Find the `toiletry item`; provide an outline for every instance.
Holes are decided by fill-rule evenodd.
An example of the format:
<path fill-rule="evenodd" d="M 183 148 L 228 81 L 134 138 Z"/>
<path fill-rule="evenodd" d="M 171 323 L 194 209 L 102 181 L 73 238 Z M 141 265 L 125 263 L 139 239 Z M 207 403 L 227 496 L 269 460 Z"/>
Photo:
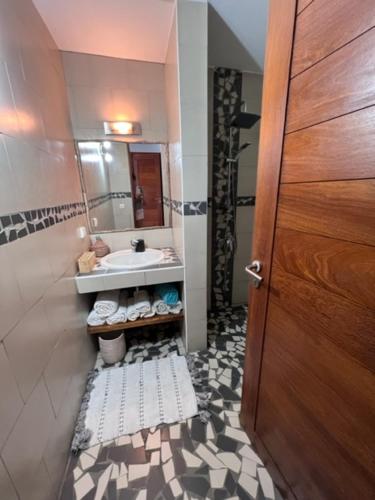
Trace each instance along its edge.
<path fill-rule="evenodd" d="M 95 252 L 91 251 L 89 252 L 85 252 L 80 256 L 78 260 L 78 264 L 79 272 L 82 273 L 87 273 L 91 272 L 96 264 L 96 259 Z"/>
<path fill-rule="evenodd" d="M 110 253 L 110 250 L 107 244 L 103 241 L 101 237 L 97 236 L 95 238 L 95 242 L 91 245 L 90 250 L 95 252 L 96 257 L 100 258 Z"/>

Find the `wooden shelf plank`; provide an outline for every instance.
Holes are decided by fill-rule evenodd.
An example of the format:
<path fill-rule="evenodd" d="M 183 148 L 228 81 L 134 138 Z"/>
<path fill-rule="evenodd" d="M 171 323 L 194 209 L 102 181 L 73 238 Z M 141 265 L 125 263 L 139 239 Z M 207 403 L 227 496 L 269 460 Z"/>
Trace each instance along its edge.
<path fill-rule="evenodd" d="M 107 333 L 115 331 L 131 329 L 139 327 L 149 326 L 177 321 L 184 319 L 184 313 L 178 314 L 171 314 L 159 316 L 155 316 L 150 318 L 141 318 L 135 321 L 128 321 L 124 323 L 120 323 L 112 325 L 91 326 L 87 326 L 87 332 L 90 334 Z"/>

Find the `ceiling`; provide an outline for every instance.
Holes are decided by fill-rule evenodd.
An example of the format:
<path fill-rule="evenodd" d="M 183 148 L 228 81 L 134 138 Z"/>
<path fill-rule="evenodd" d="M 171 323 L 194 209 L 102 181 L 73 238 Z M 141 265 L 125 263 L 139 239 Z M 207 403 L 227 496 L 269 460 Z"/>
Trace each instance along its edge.
<path fill-rule="evenodd" d="M 166 54 L 175 0 L 32 0 L 49 29 L 58 46 L 61 50 L 164 63 Z M 208 62 L 210 66 L 223 66 L 262 74 L 265 45 L 268 4 L 268 0 L 208 0 L 209 6 L 208 22 L 209 28 Z"/>
<path fill-rule="evenodd" d="M 158 62 L 165 62 L 168 41 L 173 14 L 174 0 L 32 0 L 42 17 L 60 50 L 88 53 L 130 59 Z"/>
<path fill-rule="evenodd" d="M 209 7 L 208 22 L 209 26 L 208 43 L 208 58 L 210 66 L 222 66 L 251 72 L 262 73 L 263 69 L 268 12 L 268 0 L 209 0 Z"/>

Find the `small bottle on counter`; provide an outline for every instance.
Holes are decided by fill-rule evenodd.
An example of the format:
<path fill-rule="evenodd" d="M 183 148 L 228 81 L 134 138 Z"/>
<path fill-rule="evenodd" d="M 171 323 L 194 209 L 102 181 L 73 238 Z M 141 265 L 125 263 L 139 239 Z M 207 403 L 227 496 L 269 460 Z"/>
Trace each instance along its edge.
<path fill-rule="evenodd" d="M 110 249 L 106 243 L 104 242 L 100 236 L 96 236 L 95 238 L 95 242 L 90 246 L 90 251 L 94 251 L 97 258 L 101 258 L 105 256 L 110 253 Z"/>

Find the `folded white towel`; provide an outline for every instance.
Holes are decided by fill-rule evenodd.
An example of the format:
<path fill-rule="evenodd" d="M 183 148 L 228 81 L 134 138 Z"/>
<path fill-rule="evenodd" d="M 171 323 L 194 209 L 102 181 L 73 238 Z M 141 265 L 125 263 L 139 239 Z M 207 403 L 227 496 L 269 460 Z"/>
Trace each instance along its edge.
<path fill-rule="evenodd" d="M 119 306 L 119 290 L 111 290 L 109 291 L 103 291 L 98 293 L 94 306 L 94 309 L 99 316 L 103 318 L 107 318 L 116 312 Z"/>
<path fill-rule="evenodd" d="M 134 293 L 134 306 L 139 313 L 141 317 L 146 317 L 144 316 L 150 313 L 151 313 L 152 309 L 149 295 L 147 291 L 148 290 L 136 290 Z"/>
<path fill-rule="evenodd" d="M 126 290 L 122 290 L 120 294 L 119 301 L 119 306 L 116 312 L 110 316 L 106 319 L 107 324 L 111 325 L 126 322 L 127 320 L 127 309 L 128 293 Z"/>
<path fill-rule="evenodd" d="M 169 313 L 168 307 L 166 303 L 161 299 L 159 295 L 155 294 L 154 299 L 152 304 L 152 308 L 156 315 L 168 315 Z"/>
<path fill-rule="evenodd" d="M 87 320 L 87 324 L 90 326 L 100 326 L 105 324 L 105 319 L 101 318 L 96 312 L 94 309 L 89 313 Z"/>
<path fill-rule="evenodd" d="M 127 317 L 129 321 L 134 321 L 138 319 L 140 315 L 139 311 L 136 308 L 134 302 L 134 297 L 130 297 L 129 299 L 128 297 L 127 312 Z"/>
<path fill-rule="evenodd" d="M 182 311 L 183 307 L 182 302 L 180 301 L 178 301 L 175 305 L 171 306 L 167 306 L 169 311 L 169 313 L 174 314 L 178 314 Z"/>

